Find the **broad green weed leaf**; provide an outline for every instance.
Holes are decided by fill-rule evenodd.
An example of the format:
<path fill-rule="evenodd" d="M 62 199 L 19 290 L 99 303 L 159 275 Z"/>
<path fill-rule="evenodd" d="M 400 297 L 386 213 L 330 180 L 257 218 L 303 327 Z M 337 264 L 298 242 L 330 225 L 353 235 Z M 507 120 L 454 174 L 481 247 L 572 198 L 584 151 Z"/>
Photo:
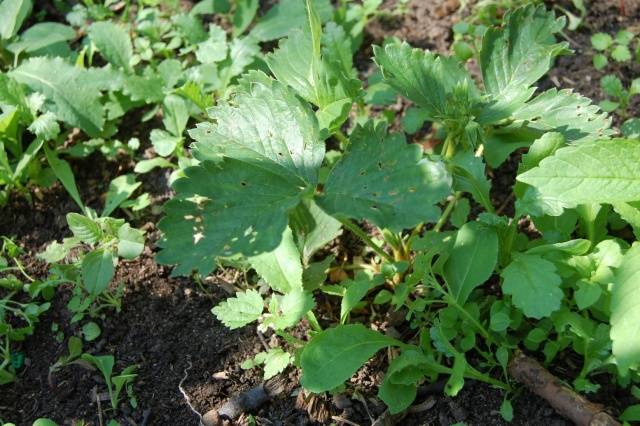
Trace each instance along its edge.
<path fill-rule="evenodd" d="M 101 330 L 97 323 L 93 322 L 88 322 L 82 326 L 82 333 L 86 342 L 91 342 L 101 335 Z"/>
<path fill-rule="evenodd" d="M 51 47 L 59 43 L 74 39 L 76 36 L 76 32 L 72 27 L 58 23 L 52 22 L 43 22 L 30 27 L 20 35 L 19 40 L 12 43 L 6 48 L 15 55 L 19 55 L 22 52 L 37 54 L 41 50 Z"/>
<path fill-rule="evenodd" d="M 467 115 L 476 101 L 478 94 L 472 79 L 468 73 L 459 63 L 456 59 L 442 56 L 410 46 L 406 43 L 390 43 L 382 47 L 374 46 L 375 61 L 380 68 L 386 82 L 404 96 L 422 107 L 430 119 L 442 120 L 446 119 L 461 120 Z"/>
<path fill-rule="evenodd" d="M 231 329 L 240 328 L 258 319 L 262 314 L 264 307 L 264 303 L 262 298 L 258 292 L 254 290 L 246 290 L 248 291 L 236 293 L 235 297 L 229 298 L 212 309 L 212 313 L 226 326 Z"/>
<path fill-rule="evenodd" d="M 455 190 L 467 192 L 471 194 L 475 200 L 483 206 L 487 211 L 492 212 L 494 209 L 491 201 L 490 194 L 491 185 L 485 175 L 485 165 L 481 157 L 476 157 L 471 151 L 461 151 L 452 158 L 450 162 L 453 166 L 453 186 Z"/>
<path fill-rule="evenodd" d="M 615 139 L 613 140 L 601 140 L 559 149 L 554 155 L 542 160 L 538 166 L 518 176 L 518 180 L 537 188 L 542 195 L 553 197 L 565 202 L 580 203 L 613 203 L 640 200 L 640 169 L 636 166 L 640 160 L 640 145 L 637 140 Z"/>
<path fill-rule="evenodd" d="M 407 145 L 402 135 L 398 134 L 387 135 L 385 124 L 374 125 L 370 120 L 363 126 L 358 126 L 351 135 L 347 151 L 330 173 L 324 188 L 324 194 L 317 199 L 318 204 L 329 214 L 349 217 L 358 220 L 367 219 L 382 228 L 389 228 L 399 230 L 413 226 L 421 222 L 435 221 L 439 214 L 435 204 L 444 198 L 450 191 L 450 178 L 440 164 L 423 158 L 419 145 Z"/>
<path fill-rule="evenodd" d="M 114 66 L 128 71 L 132 70 L 130 64 L 133 50 L 131 40 L 127 31 L 122 27 L 114 23 L 106 21 L 94 22 L 88 29 L 89 36 L 100 52 L 103 57 Z"/>
<path fill-rule="evenodd" d="M 613 38 L 608 34 L 599 32 L 591 36 L 591 43 L 594 49 L 601 51 L 605 50 L 611 46 L 613 42 Z"/>
<path fill-rule="evenodd" d="M 258 0 L 235 0 L 235 10 L 232 18 L 233 30 L 233 35 L 237 36 L 241 34 L 246 30 L 253 20 L 258 9 Z"/>
<path fill-rule="evenodd" d="M 175 150 L 178 145 L 182 142 L 182 137 L 174 135 L 164 130 L 160 129 L 152 129 L 150 135 L 150 140 L 156 153 L 161 156 L 164 157 L 170 156 Z"/>
<path fill-rule="evenodd" d="M 181 136 L 185 129 L 189 118 L 188 106 L 185 99 L 176 95 L 168 95 L 163 102 L 163 111 L 164 115 L 163 119 L 163 123 L 166 129 L 175 136 Z"/>
<path fill-rule="evenodd" d="M 513 305 L 521 309 L 527 317 L 539 319 L 549 316 L 560 307 L 564 294 L 560 287 L 561 279 L 553 263 L 537 255 L 523 254 L 515 254 L 513 260 L 502 272 L 503 281 L 502 288 L 504 293 L 512 296 Z"/>
<path fill-rule="evenodd" d="M 35 134 L 39 138 L 45 141 L 51 140 L 56 138 L 60 132 L 60 127 L 56 119 L 56 115 L 51 112 L 46 112 L 39 116 L 29 125 L 28 130 Z"/>
<path fill-rule="evenodd" d="M 74 236 L 86 244 L 95 245 L 102 237 L 103 233 L 99 224 L 85 215 L 71 212 L 67 214 L 66 217 L 67 223 Z"/>
<path fill-rule="evenodd" d="M 142 253 L 144 246 L 144 236 L 141 230 L 133 228 L 127 223 L 126 223 L 120 227 L 117 232 L 118 240 L 117 248 L 119 256 L 125 259 L 133 259 Z"/>
<path fill-rule="evenodd" d="M 294 29 L 300 29 L 307 25 L 307 14 L 304 0 L 283 0 L 274 4 L 265 15 L 260 18 L 249 34 L 260 41 L 267 41 L 274 40 L 285 37 Z M 314 0 L 314 7 L 320 18 L 323 23 L 331 18 L 333 10 L 330 0 Z"/>
<path fill-rule="evenodd" d="M 108 250 L 99 249 L 90 252 L 83 257 L 81 270 L 83 283 L 85 288 L 91 295 L 95 296 L 99 295 L 107 289 L 114 275 L 114 261 L 112 253 Z"/>
<path fill-rule="evenodd" d="M 32 0 L 3 0 L 0 4 L 0 37 L 4 40 L 10 39 L 15 36 L 26 18 L 28 17 L 32 9 Z"/>
<path fill-rule="evenodd" d="M 284 351 L 280 348 L 271 348 L 266 354 L 264 361 L 264 374 L 263 379 L 267 380 L 275 376 L 280 373 L 292 362 L 292 358 L 289 353 Z"/>
<path fill-rule="evenodd" d="M 156 157 L 148 160 L 142 160 L 136 163 L 136 165 L 134 168 L 134 172 L 140 174 L 145 174 L 158 167 L 163 168 L 175 168 L 175 165 L 169 161 L 160 157 Z"/>
<path fill-rule="evenodd" d="M 343 325 L 346 321 L 349 314 L 353 309 L 366 295 L 370 290 L 383 283 L 384 279 L 382 275 L 376 275 L 372 277 L 371 275 L 363 272 L 357 274 L 354 280 L 345 280 L 340 283 L 346 288 L 342 298 L 341 305 L 340 320 Z"/>
<path fill-rule="evenodd" d="M 351 377 L 365 362 L 379 350 L 385 347 L 402 345 L 394 339 L 367 328 L 360 324 L 338 326 L 324 331 L 314 336 L 310 342 L 304 347 L 300 356 L 300 362 L 302 370 L 301 384 L 307 390 L 317 393 L 332 390 Z"/>
<path fill-rule="evenodd" d="M 262 326 L 267 327 L 271 327 L 276 330 L 283 330 L 293 327 L 299 323 L 306 313 L 313 309 L 315 305 L 315 301 L 311 293 L 305 292 L 301 288 L 297 288 L 282 296 L 280 295 L 273 295 L 269 305 L 270 314 L 265 316 Z"/>
<path fill-rule="evenodd" d="M 482 284 L 490 277 L 496 264 L 498 256 L 498 237 L 495 229 L 486 226 L 478 222 L 468 222 L 457 231 L 454 244 L 443 271 L 449 290 L 459 304 L 463 306 L 468 299 L 473 289 Z"/>
<path fill-rule="evenodd" d="M 535 6 L 531 5 L 510 11 L 504 16 L 504 26 L 497 28 L 490 28 L 483 37 L 480 61 L 484 84 L 487 92 L 493 96 L 496 103 L 490 107 L 497 112 L 497 117 L 504 118 L 533 95 L 535 88 L 531 86 L 544 75 L 551 67 L 554 57 L 566 51 L 568 46 L 568 42 L 556 43 L 554 35 L 562 30 L 565 24 L 565 18 L 556 18 L 553 12 L 546 10 L 544 6 Z"/>
<path fill-rule="evenodd" d="M 110 182 L 105 201 L 105 206 L 101 214 L 102 217 L 107 217 L 123 202 L 129 198 L 141 184 L 141 182 L 136 182 L 135 175 L 133 174 L 126 174 L 115 178 Z"/>
<path fill-rule="evenodd" d="M 260 52 L 260 47 L 257 40 L 250 36 L 239 38 L 233 38 L 229 45 L 229 54 L 227 59 L 220 63 L 219 76 L 222 86 L 226 87 L 231 83 L 232 79 L 243 73 L 246 67 L 252 63 Z"/>
<path fill-rule="evenodd" d="M 624 376 L 628 373 L 629 369 L 636 366 L 640 363 L 640 287 L 637 282 L 640 275 L 640 244 L 636 243 L 624 256 L 622 262 L 615 272 L 611 293 L 611 316 L 610 320 L 611 326 L 610 336 L 613 342 L 612 350 L 620 374 Z"/>
<path fill-rule="evenodd" d="M 589 141 L 606 137 L 614 133 L 609 127 L 612 120 L 599 110 L 598 106 L 591 104 L 591 100 L 569 90 L 549 89 L 536 97 L 513 113 L 513 117 L 518 120 L 526 121 L 529 128 L 542 132 L 552 131 L 561 133 L 569 144 Z"/>
<path fill-rule="evenodd" d="M 198 61 L 204 64 L 215 63 L 222 61 L 227 57 L 228 49 L 226 33 L 222 28 L 215 24 L 211 24 L 209 30 L 209 35 L 206 40 L 198 44 L 195 54 Z"/>
<path fill-rule="evenodd" d="M 274 290 L 285 294 L 297 289 L 302 289 L 302 266 L 300 258 L 300 254 L 295 244 L 291 230 L 287 227 L 284 232 L 280 243 L 275 250 L 255 256 L 249 258 L 249 263 L 268 284 Z"/>
<path fill-rule="evenodd" d="M 45 144 L 44 147 L 46 157 L 48 162 L 55 174 L 69 194 L 83 212 L 86 210 L 79 194 L 73 172 L 68 163 L 57 156 L 56 152 L 52 150 Z"/>
<path fill-rule="evenodd" d="M 72 126 L 78 127 L 91 136 L 98 136 L 104 124 L 103 108 L 99 100 L 100 96 L 99 91 L 85 83 L 83 79 L 83 70 L 65 62 L 60 58 L 49 58 L 39 57 L 26 60 L 18 67 L 8 74 L 17 81 L 26 85 L 32 90 L 42 93 L 52 104 L 46 108 L 56 114 L 58 118 Z"/>

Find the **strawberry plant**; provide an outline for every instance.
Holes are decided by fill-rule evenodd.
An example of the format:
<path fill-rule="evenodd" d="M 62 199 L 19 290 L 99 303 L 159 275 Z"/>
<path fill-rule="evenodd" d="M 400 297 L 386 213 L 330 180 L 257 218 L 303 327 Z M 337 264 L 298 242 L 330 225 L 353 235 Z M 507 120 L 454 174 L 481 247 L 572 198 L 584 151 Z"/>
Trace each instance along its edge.
<path fill-rule="evenodd" d="M 542 350 L 548 363 L 564 350 L 573 350 L 584 358 L 584 368 L 572 384 L 588 393 L 599 387 L 589 377 L 597 372 L 611 373 L 623 387 L 638 381 L 640 348 L 632 336 L 640 322 L 633 310 L 639 302 L 632 278 L 638 270 L 637 247 L 608 234 L 608 224 L 616 219 L 638 231 L 638 175 L 635 170 L 640 150 L 633 140 L 611 139 L 610 120 L 590 100 L 568 90 L 536 91 L 535 83 L 551 68 L 555 56 L 569 53 L 567 43 L 558 43 L 550 35 L 560 32 L 566 23 L 541 7 L 529 6 L 508 12 L 502 26 L 486 30 L 479 53 L 483 84 L 481 89 L 457 60 L 393 41 L 373 49 L 385 83 L 413 102 L 428 120 L 438 124 L 446 136 L 438 152 L 429 153 L 407 142 L 402 134 L 388 132 L 384 122 L 360 115 L 346 137 L 341 132 L 353 103 L 359 103 L 363 92 L 352 73 L 348 46 L 337 27 L 322 24 L 308 1 L 308 29 L 287 38 L 266 60 L 275 79 L 259 71 L 245 74 L 225 102 L 209 110 L 210 119 L 190 131 L 197 165 L 187 168 L 175 183 L 176 197 L 166 204 L 159 262 L 176 265 L 175 274 L 210 273 L 222 259 L 243 257 L 270 287 L 270 292 L 247 288 L 213 308 L 214 315 L 232 329 L 257 321 L 261 331 L 272 329 L 294 349 L 293 356 L 274 348 L 245 363 L 247 367 L 265 363 L 265 376 L 271 377 L 292 362 L 302 369 L 301 384 L 311 393 L 336 390 L 381 348 L 394 348 L 379 396 L 394 414 L 412 403 L 419 383 L 448 375 L 445 393 L 454 396 L 468 379 L 485 381 L 512 394 L 506 366 L 512 353 L 520 346 Z M 514 189 L 515 216 L 498 216 L 492 203 L 485 165 L 497 167 L 517 149 L 525 148 Z M 342 231 L 354 234 L 372 251 L 366 261 L 336 267 L 357 272 L 336 284 L 325 284 L 326 273 L 336 259 L 315 254 Z M 411 328 L 409 341 L 397 339 L 353 321 L 352 314 L 374 304 L 401 312 Z M 338 326 L 314 305 L 317 293 L 341 298 Z M 287 332 L 305 317 L 311 326 L 309 342 L 300 341 Z M 340 141 L 337 161 L 331 161 L 325 140 L 332 137 Z M 535 236 L 526 235 L 517 223 L 524 216 L 535 225 Z M 484 211 L 467 221 L 470 199 Z M 482 285 L 493 277 L 500 283 L 497 295 Z M 357 224 L 364 221 L 377 228 L 373 236 Z M 505 400 L 502 412 L 509 413 L 510 402 Z"/>

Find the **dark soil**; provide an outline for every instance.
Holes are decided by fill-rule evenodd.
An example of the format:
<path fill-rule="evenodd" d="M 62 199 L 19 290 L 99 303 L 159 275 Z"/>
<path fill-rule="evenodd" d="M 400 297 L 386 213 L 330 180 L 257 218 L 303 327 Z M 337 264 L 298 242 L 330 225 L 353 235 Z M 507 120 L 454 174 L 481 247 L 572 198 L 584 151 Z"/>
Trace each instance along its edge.
<path fill-rule="evenodd" d="M 50 329 L 56 323 L 67 337 L 78 333 L 78 324 L 71 324 L 66 304 L 70 296 L 69 288 L 59 288 L 49 311 L 43 315 L 35 333 L 18 348 L 27 358 L 26 367 L 20 372 L 16 383 L 1 387 L 0 419 L 24 426 L 39 417 L 48 417 L 68 426 L 82 419 L 93 425 L 100 425 L 99 416 L 117 419 L 123 425 L 198 425 L 198 416 L 191 411 L 179 389 L 181 382 L 195 409 L 203 413 L 224 403 L 227 399 L 260 383 L 262 374 L 256 370 L 242 371 L 239 364 L 264 348 L 254 326 L 232 331 L 222 326 L 209 311 L 229 294 L 224 289 L 243 284 L 233 272 L 225 271 L 207 279 L 201 288 L 194 280 L 170 278 L 170 268 L 157 265 L 153 258 L 158 233 L 153 225 L 158 219 L 155 208 L 132 223 L 147 230 L 148 245 L 138 260 L 120 263 L 114 285 L 125 283 L 122 313 L 108 312 L 99 322 L 103 334 L 95 341 L 85 344 L 84 351 L 98 355 L 113 354 L 116 359 L 116 373 L 132 363 L 138 366 L 134 389 L 138 404 L 134 410 L 123 395 L 118 410 L 111 411 L 109 401 L 102 401 L 100 410 L 92 397 L 93 392 L 103 393 L 107 390 L 99 373 L 74 365 L 64 368 L 48 379 L 49 368 L 66 350 L 66 341 L 58 342 Z M 296 406 L 297 374 L 292 368 L 283 373 L 286 383 L 284 392 L 253 415 L 258 424 L 343 424 L 342 418 L 363 426 L 370 424 L 384 412 L 384 405 L 374 396 L 387 360 L 381 353 L 353 378 L 347 390 L 348 397 L 318 398 L 307 414 L 307 406 Z M 30 273 L 40 278 L 46 277 L 46 265 L 34 258 L 51 240 L 59 240 L 68 235 L 64 214 L 78 209 L 59 185 L 35 192 L 33 205 L 15 195 L 7 207 L 0 209 L 0 235 L 13 236 L 26 252 L 22 259 Z M 403 16 L 369 24 L 357 63 L 364 75 L 370 69 L 371 43 L 380 43 L 386 36 L 398 36 L 416 46 L 446 52 L 452 39 L 450 27 L 458 18 L 456 0 L 414 0 L 409 5 L 409 13 Z M 602 96 L 597 82 L 601 74 L 591 67 L 589 35 L 596 30 L 613 31 L 638 23 L 638 9 L 628 11 L 633 16 L 620 17 L 616 1 L 591 2 L 585 27 L 569 34 L 576 54 L 561 58 L 543 86 L 572 87 L 584 95 L 599 100 Z M 477 382 L 469 380 L 456 398 L 446 398 L 440 393 L 421 397 L 411 412 L 392 422 L 405 425 L 448 425 L 459 422 L 475 425 L 507 425 L 498 412 L 503 399 L 502 392 Z M 102 197 L 112 177 L 132 171 L 131 161 L 109 162 L 95 153 L 91 158 L 76 161 L 72 164 L 83 198 L 90 207 L 99 208 L 104 202 Z M 514 401 L 515 425 L 567 425 L 544 400 L 523 391 Z M 508 198 L 515 174 L 515 158 L 490 174 L 497 189 L 491 194 L 496 206 L 505 205 L 503 213 L 511 214 Z M 166 172 L 155 171 L 141 177 L 144 191 L 151 192 L 156 207 L 170 196 Z M 618 397 L 609 386 L 593 398 L 608 406 L 619 408 Z M 615 67 L 615 71 L 627 84 L 640 70 L 631 67 Z M 570 382 L 576 369 L 560 367 L 554 372 Z M 137 136 L 145 145 L 147 129 L 139 130 Z M 399 115 L 406 107 L 406 103 L 398 106 Z M 239 422 L 246 425 L 250 420 L 245 416 Z M 633 104 L 631 112 L 638 112 L 638 104 Z M 351 238 L 346 232 L 343 243 Z"/>

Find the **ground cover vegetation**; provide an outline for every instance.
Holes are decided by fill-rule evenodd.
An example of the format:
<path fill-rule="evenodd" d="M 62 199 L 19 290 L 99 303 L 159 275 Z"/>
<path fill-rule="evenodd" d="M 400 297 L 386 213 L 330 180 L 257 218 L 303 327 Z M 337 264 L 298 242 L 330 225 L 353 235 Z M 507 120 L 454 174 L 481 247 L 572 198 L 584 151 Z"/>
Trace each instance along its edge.
<path fill-rule="evenodd" d="M 91 399 L 97 406 L 96 424 L 131 424 L 129 415 L 145 403 L 135 391 L 145 363 L 121 360 L 101 344 L 110 319 L 122 317 L 127 291 L 121 271 L 152 255 L 154 268 L 170 267 L 171 277 L 184 277 L 210 301 L 209 325 L 254 329 L 263 349 L 251 350 L 235 366 L 262 377 L 261 404 L 275 394 L 273 382 L 293 371 L 299 403 L 319 424 L 352 420 L 313 413 L 314 401 L 344 395 L 362 399 L 357 372 L 374 368 L 376 396 L 383 404 L 377 421 L 400 421 L 414 409 L 426 385 L 441 384 L 437 392 L 452 398 L 477 381 L 499 392 L 500 402 L 494 409 L 505 422 L 521 422 L 514 407 L 526 387 L 547 399 L 560 414 L 581 425 L 603 418 L 611 424 L 640 421 L 640 171 L 640 119 L 634 116 L 640 79 L 619 72 L 640 62 L 637 28 L 589 32 L 585 56 L 599 77 L 592 82 L 603 91 L 599 104 L 562 84 L 549 85 L 555 62 L 575 54 L 572 35 L 586 25 L 590 4 L 577 0 L 556 5 L 535 1 L 484 1 L 459 4 L 449 53 L 425 49 L 391 35 L 372 45 L 365 30 L 371 22 L 399 20 L 409 12 L 410 1 L 383 8 L 381 1 L 284 0 L 264 6 L 256 0 L 206 0 L 186 7 L 176 2 L 56 2 L 45 8 L 26 0 L 3 0 L 0 4 L 0 204 L 11 207 L 18 200 L 31 207 L 59 187 L 73 203 L 60 221 L 64 236 L 40 246 L 34 257 L 20 243 L 21 235 L 7 232 L 0 247 L 0 387 L 17 386 L 35 353 L 23 350 L 48 314 L 68 318 L 62 323 L 46 320 L 60 351 L 49 363 L 45 381 L 52 387 L 56 377 L 75 367 L 98 373 Z M 569 357 L 577 365 L 558 389 L 580 403 L 565 405 L 528 382 L 521 369 L 532 368 L 541 380 Z M 101 195 L 91 194 L 78 178 L 77 165 L 97 160 L 116 165 Z M 252 424 L 258 405 L 247 397 L 210 411 L 217 421 L 242 419 Z M 605 382 L 627 396 L 613 408 L 586 402 L 601 393 Z M 195 409 L 183 387 L 187 372 L 173 395 L 198 419 L 208 410 Z M 42 426 L 70 420 L 45 413 L 22 421 Z M 212 277 L 233 272 L 224 297 L 213 288 Z M 149 182 L 160 173 L 171 188 L 158 198 Z M 495 175 L 506 166 L 513 169 L 507 185 Z M 95 418 L 73 418 L 74 424 L 94 424 Z M 10 416 L 0 413 L 0 423 L 17 422 Z M 369 423 L 376 422 L 364 401 Z"/>

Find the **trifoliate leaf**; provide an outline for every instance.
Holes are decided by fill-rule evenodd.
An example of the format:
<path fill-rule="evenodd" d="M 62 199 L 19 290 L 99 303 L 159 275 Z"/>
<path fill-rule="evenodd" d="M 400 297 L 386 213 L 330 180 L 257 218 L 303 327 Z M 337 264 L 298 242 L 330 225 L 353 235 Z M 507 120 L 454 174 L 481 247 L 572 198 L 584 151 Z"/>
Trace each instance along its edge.
<path fill-rule="evenodd" d="M 300 358 L 302 373 L 301 383 L 304 388 L 316 393 L 327 391 L 335 388 L 351 377 L 365 362 L 379 350 L 385 347 L 399 345 L 398 341 L 366 327 L 360 324 L 351 324 L 334 327 L 317 334 L 313 338 L 303 349 Z"/>
<path fill-rule="evenodd" d="M 477 89 L 468 73 L 455 58 L 440 56 L 431 52 L 412 47 L 406 43 L 390 43 L 382 47 L 374 46 L 375 61 L 380 68 L 386 82 L 403 95 L 424 109 L 430 119 L 445 120 L 443 119 L 461 120 L 469 114 L 478 97 Z"/>
<path fill-rule="evenodd" d="M 247 75 L 241 82 L 243 89 L 237 91 L 229 104 L 223 104 L 210 110 L 210 117 L 216 123 L 202 123 L 189 133 L 196 141 L 194 155 L 201 161 L 207 159 L 213 160 L 223 156 L 256 163 L 269 170 L 280 173 L 284 170 L 311 184 L 316 184 L 318 170 L 324 156 L 324 144 L 319 139 L 317 122 L 311 109 L 299 100 L 291 90 L 261 73 L 254 72 Z"/>
<path fill-rule="evenodd" d="M 300 254 L 295 244 L 291 230 L 287 227 L 282 237 L 280 244 L 272 251 L 260 254 L 249 258 L 250 264 L 267 283 L 274 290 L 285 294 L 297 289 L 302 290 L 302 266 L 300 258 Z"/>
<path fill-rule="evenodd" d="M 304 194 L 311 195 L 317 181 L 318 170 L 324 155 L 324 145 L 319 139 L 317 124 L 312 111 L 295 96 L 291 90 L 259 73 L 252 73 L 245 79 L 229 103 L 213 108 L 210 113 L 215 123 L 202 123 L 190 133 L 196 140 L 195 156 L 203 163 L 185 170 L 186 177 L 178 180 L 174 185 L 178 196 L 164 207 L 168 215 L 159 223 L 166 237 L 160 244 L 165 249 L 157 256 L 160 261 L 166 263 L 179 263 L 174 273 L 183 274 L 197 268 L 204 275 L 213 269 L 216 257 L 238 254 L 253 256 L 273 250 L 279 245 L 288 220 L 287 213 L 299 203 Z"/>
<path fill-rule="evenodd" d="M 564 90 L 550 89 L 537 96 L 513 113 L 513 117 L 517 120 L 526 120 L 527 126 L 540 132 L 554 131 L 562 134 L 568 143 L 583 142 L 605 137 L 614 133 L 610 128 L 611 119 L 599 110 L 598 106 L 591 104 L 591 100 L 575 93 L 570 90 Z"/>
<path fill-rule="evenodd" d="M 419 145 L 407 145 L 403 136 L 398 134 L 387 135 L 385 124 L 374 125 L 370 120 L 363 126 L 358 126 L 351 135 L 347 151 L 330 173 L 324 188 L 324 194 L 316 201 L 328 214 L 345 216 L 358 220 L 367 219 L 382 228 L 389 228 L 399 230 L 413 226 L 421 222 L 435 221 L 439 214 L 435 204 L 442 200 L 450 191 L 450 179 L 443 167 L 438 163 L 423 158 Z"/>
<path fill-rule="evenodd" d="M 78 127 L 91 136 L 97 136 L 104 125 L 103 108 L 99 100 L 100 96 L 99 91 L 84 82 L 83 75 L 85 71 L 70 64 L 59 58 L 51 58 L 39 57 L 26 60 L 18 67 L 8 74 L 17 81 L 26 85 L 32 90 L 42 93 L 51 104 L 47 103 L 46 108 L 55 114 L 58 118 L 72 126 Z"/>
<path fill-rule="evenodd" d="M 610 336 L 613 342 L 612 350 L 620 375 L 625 376 L 630 368 L 637 366 L 640 362 L 640 286 L 638 286 L 638 278 L 640 274 L 640 244 L 636 243 L 624 256 L 622 262 L 616 271 L 611 290 L 611 316 L 610 320 L 611 326 Z"/>
<path fill-rule="evenodd" d="M 130 36 L 124 28 L 114 23 L 107 21 L 95 22 L 88 28 L 89 36 L 100 52 L 103 57 L 114 66 L 128 71 L 131 70 L 130 63 L 133 49 Z"/>
<path fill-rule="evenodd" d="M 616 139 L 596 141 L 559 149 L 554 155 L 542 160 L 539 166 L 519 175 L 516 179 L 537 188 L 543 196 L 548 196 L 570 203 L 610 203 L 640 200 L 640 169 L 636 166 L 640 160 L 640 145 L 637 140 Z"/>
<path fill-rule="evenodd" d="M 503 19 L 504 26 L 490 29 L 484 34 L 480 56 L 480 63 L 485 87 L 488 93 L 494 96 L 495 103 L 490 109 L 504 113 L 496 115 L 499 119 L 505 117 L 532 96 L 535 90 L 532 85 L 542 77 L 551 67 L 554 57 L 566 51 L 568 42 L 556 43 L 554 35 L 562 30 L 565 24 L 565 18 L 556 18 L 554 13 L 543 6 L 530 5 L 508 12 Z"/>
<path fill-rule="evenodd" d="M 232 329 L 240 328 L 258 319 L 262 314 L 264 307 L 264 303 L 262 298 L 256 290 L 246 290 L 248 291 L 236 293 L 235 297 L 228 298 L 223 302 L 212 309 L 212 313 L 226 326 Z"/>
<path fill-rule="evenodd" d="M 547 317 L 560 307 L 564 294 L 560 287 L 561 280 L 553 263 L 537 255 L 521 254 L 515 254 L 513 260 L 502 272 L 503 281 L 502 288 L 503 292 L 512 296 L 513 305 L 521 309 L 527 317 L 539 319 Z"/>
<path fill-rule="evenodd" d="M 478 222 L 468 222 L 457 231 L 454 244 L 449 257 L 444 265 L 443 274 L 445 278 L 450 292 L 461 306 L 465 304 L 474 289 L 488 280 L 492 273 L 498 258 L 498 237 L 494 228 L 488 227 Z"/>

